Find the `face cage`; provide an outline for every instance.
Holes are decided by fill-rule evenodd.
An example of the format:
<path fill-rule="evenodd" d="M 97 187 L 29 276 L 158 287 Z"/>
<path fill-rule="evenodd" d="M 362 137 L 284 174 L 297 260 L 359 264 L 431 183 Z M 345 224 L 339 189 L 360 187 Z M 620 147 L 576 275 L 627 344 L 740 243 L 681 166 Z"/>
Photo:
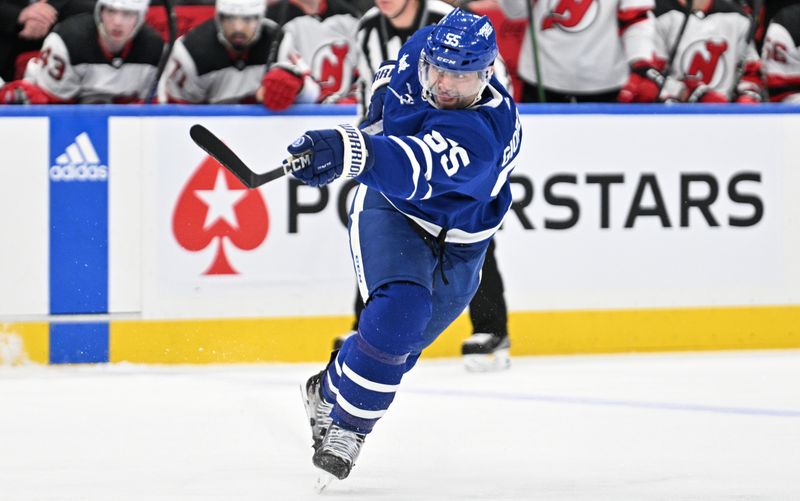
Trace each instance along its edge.
<path fill-rule="evenodd" d="M 107 41 L 108 35 L 101 19 L 101 12 L 103 8 L 108 8 L 120 10 L 126 10 L 131 12 L 135 12 L 138 16 L 137 22 L 129 38 L 124 43 L 126 44 L 135 37 L 145 21 L 145 13 L 137 10 L 123 9 L 103 4 L 102 2 L 95 3 L 94 16 L 95 21 L 100 37 L 104 39 L 106 43 L 110 43 Z"/>
<path fill-rule="evenodd" d="M 229 14 L 216 12 L 214 18 L 217 29 L 217 38 L 225 47 L 239 52 L 252 45 L 258 41 L 261 35 L 265 15 L 258 15 L 254 16 Z M 222 23 L 222 16 L 239 17 L 257 17 L 257 24 L 255 32 L 251 39 L 247 41 L 245 45 L 240 47 L 235 46 L 228 41 L 224 34 Z"/>
<path fill-rule="evenodd" d="M 492 68 L 488 67 L 482 70 L 460 71 L 455 71 L 441 67 L 429 61 L 424 52 L 419 57 L 418 76 L 422 89 L 422 97 L 434 107 L 439 108 L 437 101 L 436 90 L 434 87 L 436 83 L 429 80 L 430 74 L 429 68 L 434 67 L 439 71 L 448 73 L 452 75 L 456 78 L 460 75 L 473 74 L 477 74 L 477 77 L 474 90 L 470 89 L 453 94 L 448 94 L 448 97 L 453 97 L 461 99 L 466 98 L 473 98 L 460 107 L 465 108 L 472 106 L 480 100 L 484 90 L 490 79 L 492 74 Z"/>

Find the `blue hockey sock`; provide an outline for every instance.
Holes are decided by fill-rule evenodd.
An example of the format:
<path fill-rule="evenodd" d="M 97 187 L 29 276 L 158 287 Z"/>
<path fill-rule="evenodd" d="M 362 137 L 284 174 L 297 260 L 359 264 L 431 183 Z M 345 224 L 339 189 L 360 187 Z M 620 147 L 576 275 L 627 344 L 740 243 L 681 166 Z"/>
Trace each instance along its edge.
<path fill-rule="evenodd" d="M 409 282 L 398 282 L 385 285 L 375 291 L 361 316 L 358 334 L 348 339 L 334 364 L 329 368 L 326 385 L 331 393 L 336 393 L 336 404 L 331 415 L 334 423 L 347 429 L 361 433 L 369 433 L 379 418 L 385 413 L 392 401 L 403 375 L 417 359 L 419 353 L 409 356 L 421 336 L 431 316 L 431 294 L 426 288 Z"/>
<path fill-rule="evenodd" d="M 332 357 L 326 369 L 322 382 L 321 390 L 324 400 L 329 403 L 335 403 L 336 397 L 338 390 L 339 380 L 341 376 L 341 363 L 346 358 L 346 354 L 350 349 L 350 347 L 356 336 L 349 336 L 338 351 L 332 353 Z"/>
<path fill-rule="evenodd" d="M 339 381 L 342 373 L 341 365 L 346 358 L 351 344 L 356 342 L 357 336 L 354 335 L 347 338 L 337 354 L 336 358 L 333 358 L 326 369 L 326 375 L 323 379 L 322 388 L 322 393 L 326 402 L 331 403 L 335 403 L 338 392 Z M 403 372 L 408 372 L 416 364 L 421 354 L 420 352 L 408 354 Z"/>

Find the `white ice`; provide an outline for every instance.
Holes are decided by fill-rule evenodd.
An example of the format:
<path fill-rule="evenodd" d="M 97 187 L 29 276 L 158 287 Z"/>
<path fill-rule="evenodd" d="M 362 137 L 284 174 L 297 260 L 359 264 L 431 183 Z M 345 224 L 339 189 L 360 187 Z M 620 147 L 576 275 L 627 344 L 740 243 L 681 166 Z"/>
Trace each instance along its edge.
<path fill-rule="evenodd" d="M 311 463 L 311 440 L 297 385 L 320 367 L 316 365 L 150 366 L 0 367 L 0 501 L 218 500 L 299 500 L 338 499 L 375 500 L 800 500 L 800 351 L 515 358 L 510 371 L 491 374 L 466 374 L 458 360 L 424 361 L 405 378 L 392 408 L 369 437 L 350 479 L 335 482 L 320 496 L 312 490 L 317 473 Z"/>

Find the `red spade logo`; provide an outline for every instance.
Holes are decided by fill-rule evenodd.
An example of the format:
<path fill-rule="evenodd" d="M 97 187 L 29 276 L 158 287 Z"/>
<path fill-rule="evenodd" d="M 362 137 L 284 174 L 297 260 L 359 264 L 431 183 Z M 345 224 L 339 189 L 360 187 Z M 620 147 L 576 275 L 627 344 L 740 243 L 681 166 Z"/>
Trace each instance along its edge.
<path fill-rule="evenodd" d="M 223 241 L 227 237 L 233 245 L 242 250 L 254 250 L 266 239 L 269 227 L 269 216 L 266 204 L 258 190 L 247 190 L 243 184 L 211 157 L 207 157 L 197 169 L 182 191 L 173 214 L 172 227 L 176 240 L 184 249 L 194 252 L 203 250 L 216 240 L 217 249 L 213 264 L 202 274 L 209 275 L 239 274 L 230 264 L 224 250 Z"/>

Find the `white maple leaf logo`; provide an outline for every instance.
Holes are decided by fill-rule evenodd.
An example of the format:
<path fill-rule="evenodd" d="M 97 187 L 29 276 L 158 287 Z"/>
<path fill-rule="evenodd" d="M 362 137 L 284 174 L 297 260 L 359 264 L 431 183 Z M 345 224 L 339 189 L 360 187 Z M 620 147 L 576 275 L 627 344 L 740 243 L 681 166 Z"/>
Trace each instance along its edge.
<path fill-rule="evenodd" d="M 398 64 L 398 73 L 403 71 L 409 67 L 410 66 L 407 61 L 408 55 L 406 52 L 401 58 Z"/>

